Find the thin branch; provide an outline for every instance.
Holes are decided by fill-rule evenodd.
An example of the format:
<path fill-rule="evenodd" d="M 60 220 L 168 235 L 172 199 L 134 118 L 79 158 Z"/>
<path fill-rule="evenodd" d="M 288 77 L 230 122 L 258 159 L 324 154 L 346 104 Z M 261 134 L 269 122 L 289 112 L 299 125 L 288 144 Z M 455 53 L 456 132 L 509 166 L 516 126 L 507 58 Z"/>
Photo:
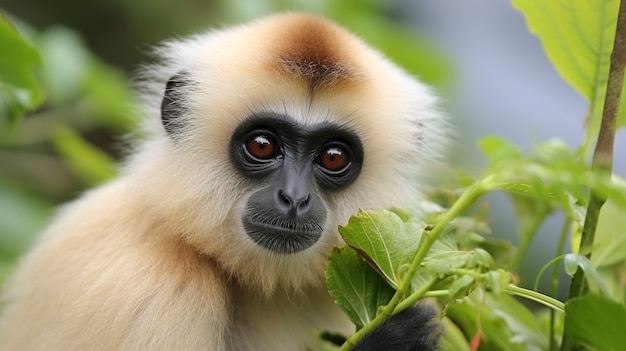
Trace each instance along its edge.
<path fill-rule="evenodd" d="M 592 168 L 597 171 L 611 173 L 613 160 L 614 139 L 616 130 L 616 125 L 623 85 L 626 62 L 626 0 L 621 0 L 619 10 L 614 44 L 611 58 L 607 89 L 600 128 L 592 162 Z M 579 252 L 589 258 L 591 257 L 596 228 L 601 208 L 607 199 L 597 194 L 591 189 Z M 568 299 L 579 296 L 584 295 L 586 291 L 585 277 L 583 271 L 579 270 L 573 277 L 570 287 Z M 574 350 L 583 350 L 582 346 L 577 344 L 568 333 L 568 327 L 566 323 L 563 342 L 561 350 L 565 351 Z"/>
<path fill-rule="evenodd" d="M 626 0 L 621 0 L 614 44 L 611 56 L 609 75 L 607 85 L 607 90 L 599 133 L 592 161 L 592 168 L 596 171 L 611 173 L 612 169 L 615 132 L 624 79 L 624 75 L 626 63 Z M 606 200 L 606 198 L 597 194 L 591 189 L 589 202 L 583 229 L 579 253 L 590 258 L 599 214 L 601 208 Z M 570 287 L 569 298 L 584 295 L 584 273 L 580 271 L 575 276 Z"/>

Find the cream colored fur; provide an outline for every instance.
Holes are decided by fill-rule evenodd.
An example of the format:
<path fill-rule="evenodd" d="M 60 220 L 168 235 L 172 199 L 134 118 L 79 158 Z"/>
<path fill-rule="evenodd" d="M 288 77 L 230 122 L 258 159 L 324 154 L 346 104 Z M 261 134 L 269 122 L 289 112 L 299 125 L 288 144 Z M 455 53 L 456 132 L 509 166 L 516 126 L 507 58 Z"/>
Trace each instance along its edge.
<path fill-rule="evenodd" d="M 345 30 L 317 16 L 301 14 L 279 14 L 242 26 L 206 33 L 186 40 L 169 42 L 158 51 L 162 62 L 145 70 L 141 78 L 146 101 L 145 138 L 123 165 L 119 177 L 63 207 L 34 248 L 22 259 L 13 277 L 6 284 L 0 321 L 0 351 L 33 350 L 303 350 L 316 329 L 352 333 L 353 329 L 325 292 L 323 273 L 328 251 L 341 242 L 336 228 L 358 209 L 404 205 L 419 196 L 415 180 L 428 172 L 428 163 L 437 157 L 445 127 L 429 90 Z M 323 236 L 314 246 L 296 254 L 276 254 L 259 247 L 245 234 L 240 219 L 245 201 L 255 188 L 239 176 L 229 160 L 228 143 L 235 128 L 252 113 L 267 111 L 283 112 L 307 126 L 331 120 L 356 131 L 363 144 L 365 158 L 360 177 L 347 189 L 323 196 L 329 215 Z M 183 101 L 189 112 L 186 117 L 192 127 L 184 131 L 180 143 L 174 143 L 161 124 L 159 109 L 166 81 L 181 70 L 194 80 Z M 305 61 L 331 63 L 338 69 L 320 85 L 310 79 L 316 72 L 299 71 L 298 64 Z"/>

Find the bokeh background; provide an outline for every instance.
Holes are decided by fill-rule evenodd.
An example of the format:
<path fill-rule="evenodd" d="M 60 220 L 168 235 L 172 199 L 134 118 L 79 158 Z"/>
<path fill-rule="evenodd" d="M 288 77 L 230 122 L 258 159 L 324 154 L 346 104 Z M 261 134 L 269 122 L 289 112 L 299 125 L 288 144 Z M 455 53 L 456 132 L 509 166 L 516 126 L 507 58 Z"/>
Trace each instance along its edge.
<path fill-rule="evenodd" d="M 456 130 L 454 145 L 449 156 L 450 164 L 471 173 L 479 173 L 484 161 L 475 143 L 484 135 L 500 135 L 527 150 L 536 142 L 558 137 L 575 149 L 582 141 L 587 102 L 559 76 L 543 52 L 539 40 L 527 30 L 523 16 L 504 0 L 390 0 L 343 1 L 285 0 L 177 0 L 92 0 L 2 0 L 0 8 L 42 51 L 44 62 L 42 75 L 47 97 L 45 105 L 14 126 L 0 117 L 0 279 L 9 271 L 16 259 L 32 242 L 59 204 L 74 198 L 87 188 L 103 181 L 115 173 L 113 163 L 125 154 L 120 140 L 132 127 L 132 99 L 131 78 L 141 63 L 150 62 L 150 48 L 163 40 L 256 18 L 262 15 L 285 10 L 304 10 L 323 14 L 347 27 L 410 71 L 436 87 L 443 97 L 443 108 L 452 116 Z M 554 256 L 562 219 L 558 213 L 547 221 L 534 241 L 520 271 L 523 286 L 531 284 L 539 268 Z M 503 194 L 492 194 L 487 199 L 487 219 L 495 235 L 517 242 L 514 209 Z M 626 176 L 626 131 L 617 134 L 615 172 Z"/>

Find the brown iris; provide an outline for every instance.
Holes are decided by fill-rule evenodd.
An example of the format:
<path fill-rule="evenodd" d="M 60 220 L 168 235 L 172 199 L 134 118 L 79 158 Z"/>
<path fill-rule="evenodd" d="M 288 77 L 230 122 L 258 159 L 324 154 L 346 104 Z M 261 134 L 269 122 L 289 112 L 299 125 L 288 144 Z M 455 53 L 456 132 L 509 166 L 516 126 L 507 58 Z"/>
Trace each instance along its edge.
<path fill-rule="evenodd" d="M 253 136 L 249 138 L 246 144 L 246 149 L 251 156 L 258 159 L 263 160 L 267 160 L 272 158 L 276 156 L 277 150 L 277 144 L 275 140 L 271 137 L 267 135 L 263 134 L 259 134 Z"/>
<path fill-rule="evenodd" d="M 337 172 L 342 170 L 349 164 L 349 160 L 347 155 L 341 147 L 337 146 L 329 146 L 323 150 L 320 156 L 318 164 L 329 171 L 333 172 Z"/>

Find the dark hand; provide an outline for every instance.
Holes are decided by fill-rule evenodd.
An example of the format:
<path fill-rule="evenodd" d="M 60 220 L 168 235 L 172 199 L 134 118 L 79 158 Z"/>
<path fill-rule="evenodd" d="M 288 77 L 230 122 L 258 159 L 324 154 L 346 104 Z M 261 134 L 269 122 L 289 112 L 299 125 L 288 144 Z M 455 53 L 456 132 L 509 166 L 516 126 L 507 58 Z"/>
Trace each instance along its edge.
<path fill-rule="evenodd" d="M 437 349 L 438 345 L 438 340 L 442 332 L 440 323 L 436 322 L 437 312 L 431 305 L 421 304 L 410 308 L 392 317 L 372 332 L 364 337 L 354 348 L 355 351 L 385 351 L 389 350 L 398 351 L 433 351 Z"/>

